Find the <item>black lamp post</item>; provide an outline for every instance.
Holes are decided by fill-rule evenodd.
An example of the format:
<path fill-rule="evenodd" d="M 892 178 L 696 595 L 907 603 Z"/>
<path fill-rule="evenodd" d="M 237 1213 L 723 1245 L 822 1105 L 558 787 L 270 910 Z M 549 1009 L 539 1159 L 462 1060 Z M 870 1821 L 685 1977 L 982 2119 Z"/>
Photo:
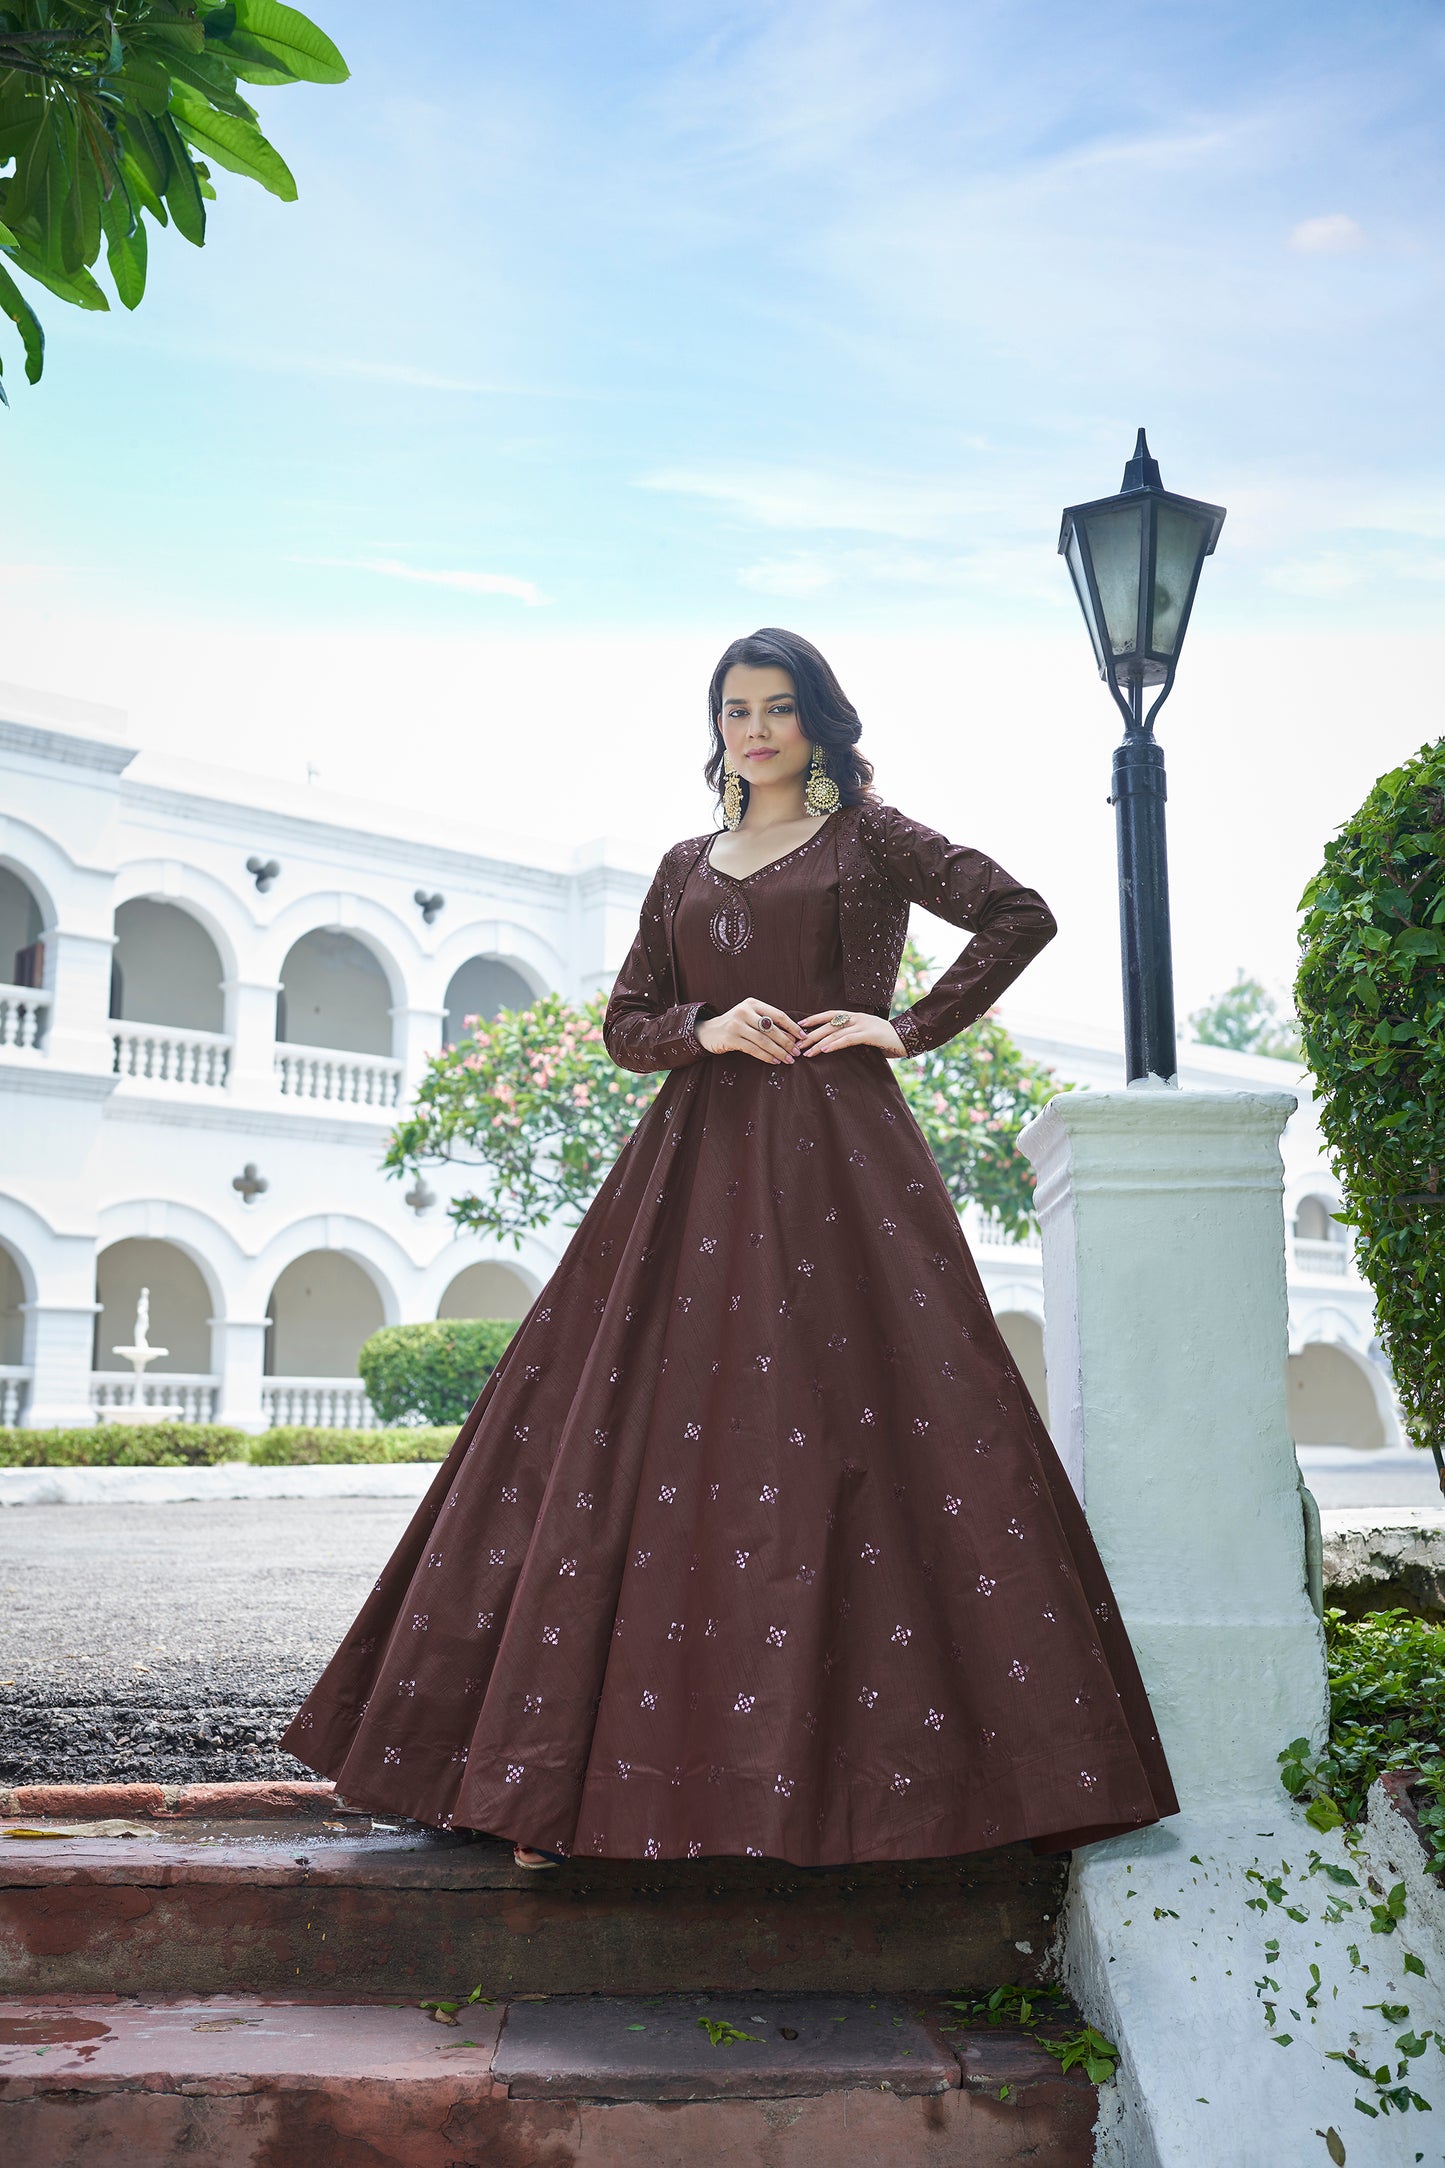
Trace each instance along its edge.
<path fill-rule="evenodd" d="M 1059 538 L 1093 644 L 1099 670 L 1124 718 L 1126 737 L 1114 752 L 1112 799 L 1116 810 L 1127 1069 L 1128 1082 L 1154 1077 L 1169 1082 L 1177 1073 L 1164 809 L 1166 796 L 1164 754 L 1152 735 L 1154 719 L 1171 689 L 1204 558 L 1214 551 L 1226 510 L 1165 491 L 1142 427 L 1118 495 L 1065 509 Z M 1145 713 L 1145 687 L 1162 688 Z"/>

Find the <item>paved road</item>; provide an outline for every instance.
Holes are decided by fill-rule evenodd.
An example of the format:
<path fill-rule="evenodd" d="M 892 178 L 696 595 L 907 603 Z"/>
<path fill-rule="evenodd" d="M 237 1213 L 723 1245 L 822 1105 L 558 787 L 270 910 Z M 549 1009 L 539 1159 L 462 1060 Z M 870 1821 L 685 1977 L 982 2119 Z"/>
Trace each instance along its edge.
<path fill-rule="evenodd" d="M 1367 1453 L 1336 1447 L 1302 1447 L 1297 1452 L 1306 1481 L 1321 1508 L 1385 1508 L 1407 1504 L 1445 1509 L 1432 1458 L 1428 1453 L 1409 1448 Z"/>
<path fill-rule="evenodd" d="M 306 1773 L 274 1746 L 297 1704 L 334 1648 L 415 1509 L 406 1501 L 351 1499 L 329 1503 L 301 1500 L 200 1505 L 17 1508 L 0 1515 L 0 1784 L 56 1778 L 180 1781 Z"/>

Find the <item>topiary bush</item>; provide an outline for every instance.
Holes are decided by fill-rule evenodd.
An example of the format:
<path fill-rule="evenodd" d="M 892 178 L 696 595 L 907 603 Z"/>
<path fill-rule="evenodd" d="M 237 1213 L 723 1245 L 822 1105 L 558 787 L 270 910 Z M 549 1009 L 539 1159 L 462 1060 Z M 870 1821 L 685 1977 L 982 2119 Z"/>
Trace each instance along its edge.
<path fill-rule="evenodd" d="M 251 1438 L 242 1431 L 222 1426 L 161 1423 L 150 1425 L 107 1424 L 75 1429 L 0 1429 L 0 1466 L 200 1466 L 226 1462 L 245 1462 L 250 1456 Z"/>
<path fill-rule="evenodd" d="M 431 1322 L 381 1328 L 362 1345 L 357 1366 L 378 1419 L 385 1424 L 416 1422 L 455 1428 L 462 1422 L 518 1327 L 513 1320 L 439 1320 Z"/>
<path fill-rule="evenodd" d="M 1305 891 L 1296 997 L 1307 1061 L 1318 1081 L 1320 1122 L 1334 1155 L 1346 1205 L 1339 1217 L 1357 1230 L 1359 1266 L 1373 1289 L 1382 1342 L 1392 1366 L 1407 1429 L 1420 1446 L 1445 1447 L 1445 787 L 1444 739 L 1379 780 L 1359 812 L 1327 847 L 1324 867 Z"/>

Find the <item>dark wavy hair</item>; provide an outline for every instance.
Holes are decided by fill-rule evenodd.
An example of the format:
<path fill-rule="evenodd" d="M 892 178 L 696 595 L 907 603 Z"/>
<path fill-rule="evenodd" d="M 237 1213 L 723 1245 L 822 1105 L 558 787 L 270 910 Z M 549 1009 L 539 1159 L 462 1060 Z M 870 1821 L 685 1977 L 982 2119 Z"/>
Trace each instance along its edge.
<path fill-rule="evenodd" d="M 806 737 L 822 749 L 824 762 L 846 807 L 873 795 L 873 764 L 856 749 L 862 723 L 828 662 L 810 641 L 785 629 L 768 627 L 733 641 L 719 660 L 708 687 L 711 747 L 703 772 L 710 787 L 720 798 L 723 784 L 725 747 L 720 728 L 723 687 L 728 672 L 736 663 L 754 667 L 775 666 L 787 672 L 793 682 L 799 726 Z M 751 786 L 742 778 L 744 811 Z"/>

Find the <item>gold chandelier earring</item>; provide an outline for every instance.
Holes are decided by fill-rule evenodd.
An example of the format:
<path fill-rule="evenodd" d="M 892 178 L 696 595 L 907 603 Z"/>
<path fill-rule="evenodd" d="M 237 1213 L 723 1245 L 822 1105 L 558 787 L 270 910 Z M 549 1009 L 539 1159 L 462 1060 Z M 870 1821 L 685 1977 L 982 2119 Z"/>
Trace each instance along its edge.
<path fill-rule="evenodd" d="M 828 771 L 820 745 L 815 741 L 805 789 L 805 805 L 807 813 L 814 817 L 826 816 L 837 811 L 841 802 L 838 785 Z"/>
<path fill-rule="evenodd" d="M 736 830 L 741 822 L 743 811 L 743 796 L 742 779 L 738 771 L 724 761 L 724 780 L 721 798 L 725 826 L 730 830 Z"/>

